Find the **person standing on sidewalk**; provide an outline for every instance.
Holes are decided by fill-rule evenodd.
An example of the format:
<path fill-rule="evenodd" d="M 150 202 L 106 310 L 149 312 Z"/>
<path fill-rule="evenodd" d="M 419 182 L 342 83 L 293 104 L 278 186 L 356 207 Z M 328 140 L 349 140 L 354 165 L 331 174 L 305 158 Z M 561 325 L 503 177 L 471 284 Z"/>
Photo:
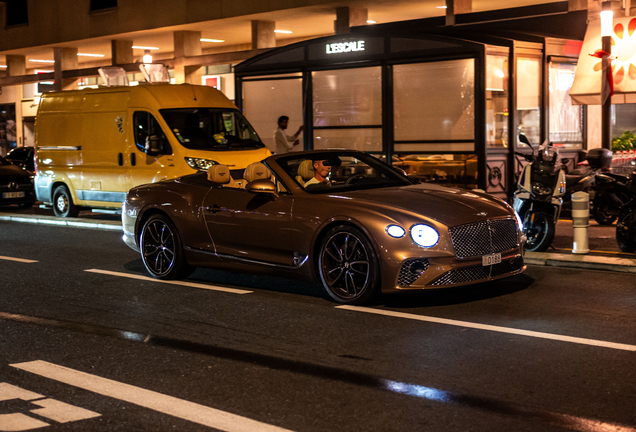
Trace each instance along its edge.
<path fill-rule="evenodd" d="M 303 125 L 301 125 L 295 134 L 290 136 L 284 133 L 288 126 L 289 118 L 288 116 L 281 116 L 278 120 L 278 128 L 275 134 L 275 154 L 282 154 L 287 153 L 300 143 L 298 137 L 303 129 Z"/>

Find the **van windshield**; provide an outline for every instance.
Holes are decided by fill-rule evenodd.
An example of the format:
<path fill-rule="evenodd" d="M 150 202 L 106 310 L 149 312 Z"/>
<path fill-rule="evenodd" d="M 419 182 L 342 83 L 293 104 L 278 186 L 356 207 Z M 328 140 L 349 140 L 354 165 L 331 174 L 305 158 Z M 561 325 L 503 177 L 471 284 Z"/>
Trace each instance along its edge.
<path fill-rule="evenodd" d="M 254 129 L 237 109 L 199 108 L 179 108 L 177 109 L 162 109 L 160 112 L 173 134 L 184 147 L 189 149 L 222 151 L 228 150 L 255 149 L 265 147 Z"/>

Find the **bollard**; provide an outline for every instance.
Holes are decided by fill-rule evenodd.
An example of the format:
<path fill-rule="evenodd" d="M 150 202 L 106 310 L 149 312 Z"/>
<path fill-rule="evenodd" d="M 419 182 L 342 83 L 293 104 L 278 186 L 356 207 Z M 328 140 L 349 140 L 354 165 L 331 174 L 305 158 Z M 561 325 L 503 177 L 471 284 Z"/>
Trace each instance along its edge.
<path fill-rule="evenodd" d="M 573 231 L 573 248 L 572 252 L 576 254 L 585 254 L 589 253 L 588 240 L 589 214 L 589 194 L 585 192 L 577 192 L 572 195 L 572 209 Z"/>

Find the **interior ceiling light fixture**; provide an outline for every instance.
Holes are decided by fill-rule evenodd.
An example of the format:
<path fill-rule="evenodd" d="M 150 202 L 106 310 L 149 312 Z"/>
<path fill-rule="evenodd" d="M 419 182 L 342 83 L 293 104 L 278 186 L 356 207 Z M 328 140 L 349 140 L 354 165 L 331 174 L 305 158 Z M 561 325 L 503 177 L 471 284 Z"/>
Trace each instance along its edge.
<path fill-rule="evenodd" d="M 0 65 L 0 69 L 4 69 L 7 68 L 7 65 Z"/>
<path fill-rule="evenodd" d="M 366 23 L 369 24 L 376 24 L 376 21 L 372 20 L 367 20 Z"/>
<path fill-rule="evenodd" d="M 274 30 L 275 33 L 290 34 L 294 33 L 293 32 L 288 30 Z"/>
<path fill-rule="evenodd" d="M 55 61 L 53 60 L 34 59 L 33 59 L 29 59 L 29 62 L 40 63 L 55 63 Z"/>
<path fill-rule="evenodd" d="M 78 53 L 77 56 L 90 57 L 105 57 L 105 55 L 103 54 L 84 53 L 83 53 Z"/>
<path fill-rule="evenodd" d="M 225 42 L 225 40 L 219 39 L 201 38 L 200 41 L 202 42 L 219 43 Z"/>
<path fill-rule="evenodd" d="M 159 47 L 141 46 L 132 46 L 133 49 L 148 50 L 159 50 Z"/>
<path fill-rule="evenodd" d="M 447 6 L 438 6 L 435 8 L 442 9 L 447 9 Z"/>

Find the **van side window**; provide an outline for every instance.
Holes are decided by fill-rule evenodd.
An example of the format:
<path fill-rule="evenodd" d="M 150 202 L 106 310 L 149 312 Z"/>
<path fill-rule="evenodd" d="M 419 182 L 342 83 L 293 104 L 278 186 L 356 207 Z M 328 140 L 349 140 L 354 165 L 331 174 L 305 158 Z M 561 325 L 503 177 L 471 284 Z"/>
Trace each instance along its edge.
<path fill-rule="evenodd" d="M 166 141 L 167 146 L 167 140 L 160 126 L 157 121 L 151 113 L 144 111 L 136 111 L 133 117 L 135 142 L 137 147 L 140 151 L 145 152 L 145 147 L 147 139 L 151 136 L 156 136 Z"/>

